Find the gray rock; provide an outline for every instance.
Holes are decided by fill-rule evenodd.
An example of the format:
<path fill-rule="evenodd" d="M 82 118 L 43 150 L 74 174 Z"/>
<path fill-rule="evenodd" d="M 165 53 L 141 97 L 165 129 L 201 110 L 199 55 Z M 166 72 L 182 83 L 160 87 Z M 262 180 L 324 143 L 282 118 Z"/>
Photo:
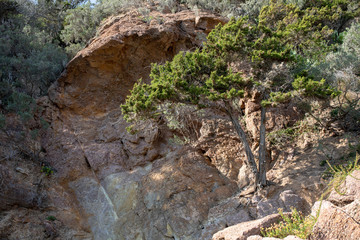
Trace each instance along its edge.
<path fill-rule="evenodd" d="M 291 212 L 291 208 L 295 208 L 299 211 L 303 211 L 305 207 L 305 201 L 291 190 L 286 190 L 281 193 L 278 197 L 271 199 L 263 201 L 260 201 L 257 206 L 257 211 L 259 219 L 260 218 L 271 214 L 276 213 L 280 210 L 278 209 L 283 209 L 283 212 Z"/>

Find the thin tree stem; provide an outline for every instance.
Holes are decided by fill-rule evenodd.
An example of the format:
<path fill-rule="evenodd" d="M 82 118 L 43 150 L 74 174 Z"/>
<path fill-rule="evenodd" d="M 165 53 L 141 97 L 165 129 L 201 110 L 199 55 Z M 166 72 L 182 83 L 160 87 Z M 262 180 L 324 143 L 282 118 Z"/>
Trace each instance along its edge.
<path fill-rule="evenodd" d="M 225 103 L 227 107 L 227 112 L 235 129 L 241 140 L 244 146 L 247 158 L 246 164 L 247 163 L 255 177 L 255 183 L 259 182 L 258 181 L 258 171 L 254 157 L 248 141 L 247 138 L 246 134 L 240 124 L 236 116 L 233 112 L 231 105 L 229 103 Z"/>
<path fill-rule="evenodd" d="M 259 172 L 258 181 L 259 179 L 258 185 L 261 187 L 266 186 L 266 138 L 265 140 L 266 130 L 265 126 L 266 118 L 266 109 L 265 107 L 261 107 L 261 116 L 260 131 L 260 135 L 259 154 Z"/>

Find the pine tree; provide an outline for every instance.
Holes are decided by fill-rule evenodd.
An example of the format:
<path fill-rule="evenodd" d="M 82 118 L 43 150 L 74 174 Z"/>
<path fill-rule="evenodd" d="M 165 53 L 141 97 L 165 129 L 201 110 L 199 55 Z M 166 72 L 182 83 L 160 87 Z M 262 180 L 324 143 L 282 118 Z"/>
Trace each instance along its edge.
<path fill-rule="evenodd" d="M 271 70 L 273 65 L 282 63 L 291 66 L 310 56 L 315 59 L 328 50 L 327 42 L 333 31 L 326 24 L 340 17 L 336 8 L 329 8 L 325 6 L 313 7 L 302 10 L 292 4 L 286 4 L 272 0 L 269 5 L 261 10 L 258 23 L 250 22 L 247 18 L 231 19 L 226 25 L 217 27 L 209 35 L 203 49 L 192 52 L 181 52 L 175 56 L 173 60 L 162 65 L 154 64 L 150 73 L 151 83 L 146 84 L 139 80 L 122 106 L 123 117 L 131 122 L 143 119 L 157 117 L 161 112 L 161 105 L 166 102 L 192 104 L 201 107 L 215 108 L 220 109 L 228 115 L 245 148 L 247 158 L 245 162 L 249 166 L 255 177 L 255 184 L 260 187 L 266 186 L 265 151 L 266 146 L 265 139 L 266 107 L 277 102 L 282 102 L 291 97 L 293 91 L 299 92 L 305 96 L 330 97 L 339 93 L 326 84 L 325 80 L 317 81 L 303 74 L 284 82 L 268 82 L 265 76 Z M 262 100 L 260 130 L 259 167 L 257 165 L 245 132 L 239 121 L 239 117 L 235 109 L 234 100 L 243 96 L 244 91 L 252 89 L 260 92 Z M 238 60 L 248 61 L 254 69 L 254 76 L 245 78 L 239 72 L 235 72 L 230 66 Z"/>

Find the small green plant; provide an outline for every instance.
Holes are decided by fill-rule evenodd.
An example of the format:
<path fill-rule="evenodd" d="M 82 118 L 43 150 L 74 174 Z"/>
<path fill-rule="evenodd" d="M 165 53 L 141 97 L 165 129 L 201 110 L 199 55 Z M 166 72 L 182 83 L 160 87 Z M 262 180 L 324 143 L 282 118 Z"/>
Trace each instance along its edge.
<path fill-rule="evenodd" d="M 185 139 L 183 139 L 177 135 L 174 135 L 174 137 L 169 139 L 169 142 L 176 145 L 184 145 L 190 143 L 190 139 L 185 137 L 182 137 Z"/>
<path fill-rule="evenodd" d="M 54 169 L 49 166 L 45 165 L 43 165 L 41 169 L 41 172 L 45 174 L 47 176 L 49 176 L 53 174 L 54 173 Z"/>
<path fill-rule="evenodd" d="M 270 95 L 269 99 L 267 100 L 262 101 L 262 105 L 277 105 L 279 103 L 284 103 L 289 102 L 292 96 L 292 93 L 290 92 L 282 93 L 284 92 L 271 92 Z"/>
<path fill-rule="evenodd" d="M 40 120 L 41 128 L 46 130 L 47 129 L 49 128 L 50 124 L 42 118 L 40 118 Z"/>
<path fill-rule="evenodd" d="M 298 76 L 294 81 L 292 84 L 295 90 L 299 91 L 301 93 L 306 96 L 315 96 L 319 98 L 334 97 L 338 96 L 341 92 L 336 90 L 327 84 L 326 83 L 325 79 L 321 79 L 320 81 L 315 80 L 311 77 L 305 76 Z"/>
<path fill-rule="evenodd" d="M 347 176 L 351 175 L 354 170 L 359 170 L 360 166 L 358 164 L 359 160 L 359 156 L 357 153 L 355 159 L 351 160 L 344 164 L 332 165 L 327 161 L 326 161 L 329 167 L 323 174 L 323 178 L 327 178 L 332 177 L 332 179 L 329 184 L 329 189 L 333 189 L 338 193 L 341 195 L 345 194 L 339 190 L 340 187 L 345 180 Z"/>
<path fill-rule="evenodd" d="M 282 129 L 271 132 L 267 134 L 267 138 L 270 143 L 275 146 L 284 146 L 298 137 L 305 133 L 309 133 L 310 132 L 315 133 L 317 129 L 316 128 L 316 127 L 312 125 L 305 120 L 304 120 L 296 122 L 292 127 L 285 128 L 287 129 Z"/>
<path fill-rule="evenodd" d="M 56 219 L 56 217 L 51 215 L 46 218 L 46 219 L 50 221 L 55 221 Z"/>
<path fill-rule="evenodd" d="M 285 215 L 282 209 L 279 209 L 279 213 L 283 220 L 279 223 L 272 226 L 266 229 L 262 228 L 261 233 L 263 237 L 269 237 L 284 238 L 289 235 L 295 235 L 305 240 L 311 233 L 313 227 L 316 221 L 316 220 L 313 216 L 309 216 L 305 217 L 299 212 L 294 208 L 292 208 L 291 216 Z"/>
<path fill-rule="evenodd" d="M 8 111 L 16 112 L 20 117 L 23 122 L 25 122 L 33 118 L 33 115 L 36 109 L 36 104 L 34 99 L 30 96 L 24 93 L 15 92 L 14 91 L 10 97 L 10 98 L 6 107 Z"/>
<path fill-rule="evenodd" d="M 326 160 L 322 160 L 319 165 L 321 166 L 325 166 L 327 163 L 327 161 Z"/>
<path fill-rule="evenodd" d="M 152 16 L 139 16 L 140 20 L 144 22 L 144 23 L 148 23 L 148 24 L 155 18 Z"/>
<path fill-rule="evenodd" d="M 277 130 L 277 131 L 270 132 L 267 136 L 268 141 L 273 145 L 280 146 L 287 144 L 294 139 L 298 135 L 295 128 L 293 127 L 289 127 L 289 128 Z"/>

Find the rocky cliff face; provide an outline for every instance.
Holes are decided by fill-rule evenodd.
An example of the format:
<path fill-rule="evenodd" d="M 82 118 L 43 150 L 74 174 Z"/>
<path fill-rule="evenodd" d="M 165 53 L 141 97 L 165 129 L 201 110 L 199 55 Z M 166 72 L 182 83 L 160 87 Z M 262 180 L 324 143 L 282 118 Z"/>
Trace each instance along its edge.
<path fill-rule="evenodd" d="M 236 210 L 241 204 L 240 198 L 234 197 L 222 202 L 235 194 L 245 184 L 239 175 L 239 171 L 243 164 L 244 153 L 239 140 L 234 132 L 228 119 L 220 113 L 208 111 L 194 130 L 199 133 L 197 142 L 191 147 L 177 145 L 170 142 L 171 133 L 165 127 L 154 122 L 143 123 L 136 135 L 130 135 L 125 131 L 126 123 L 122 120 L 119 107 L 137 79 L 142 78 L 147 81 L 151 62 L 162 63 L 170 59 L 178 52 L 200 47 L 206 35 L 218 24 L 223 24 L 226 20 L 218 16 L 204 12 L 195 13 L 186 10 L 175 14 L 161 14 L 152 10 L 148 22 L 135 11 L 108 19 L 101 28 L 97 37 L 70 62 L 62 76 L 49 90 L 50 101 L 45 99 L 40 102 L 44 110 L 43 115 L 52 124 L 42 142 L 46 153 L 45 159 L 57 171 L 54 176 L 64 189 L 69 191 L 79 207 L 81 217 L 84 221 L 83 227 L 92 233 L 95 239 L 210 239 L 213 233 L 226 226 L 255 218 L 248 210 Z M 270 111 L 268 128 L 272 129 L 294 120 L 298 114 L 291 106 L 288 110 L 278 113 Z M 257 130 L 259 104 L 255 97 L 249 96 L 249 101 L 244 105 L 255 137 Z"/>
<path fill-rule="evenodd" d="M 226 19 L 203 12 L 196 14 L 189 11 L 182 11 L 176 14 L 162 14 L 150 8 L 151 12 L 149 16 L 144 16 L 135 11 L 131 11 L 127 14 L 109 18 L 98 31 L 98 37 L 94 38 L 85 49 L 79 52 L 69 64 L 66 70 L 49 91 L 50 99 L 61 109 L 85 116 L 99 116 L 107 114 L 112 110 L 117 109 L 123 101 L 136 81 L 141 78 L 148 81 L 151 63 L 164 63 L 180 51 L 186 51 L 200 46 L 208 33 L 219 23 L 225 23 Z"/>
<path fill-rule="evenodd" d="M 281 162 L 277 171 L 269 172 L 269 179 L 282 188 L 271 187 L 253 197 L 250 191 L 240 194 L 238 190 L 248 183 L 247 173 L 243 163 L 245 155 L 242 146 L 227 117 L 216 111 L 206 111 L 193 127 L 198 136 L 192 146 L 182 146 L 169 141 L 173 134 L 165 125 L 150 121 L 142 124 L 135 135 L 128 134 L 125 129 L 127 125 L 122 119 L 119 107 L 139 77 L 149 82 L 150 63 L 161 63 L 171 59 L 177 52 L 190 50 L 201 45 L 206 36 L 215 25 L 225 23 L 227 19 L 205 12 L 195 13 L 185 10 L 175 14 L 163 14 L 152 9 L 149 16 L 143 16 L 136 11 L 131 11 L 123 15 L 110 18 L 103 25 L 97 37 L 71 61 L 62 75 L 49 91 L 49 96 L 38 100 L 42 110 L 39 114 L 51 124 L 42 138 L 41 159 L 55 170 L 49 180 L 45 198 L 49 208 L 53 210 L 59 224 L 63 224 L 62 229 L 76 229 L 76 231 L 67 230 L 66 239 L 210 239 L 214 233 L 228 226 L 262 217 L 277 212 L 277 208 L 295 206 L 299 209 L 310 209 L 309 204 L 319 192 L 321 186 L 312 174 L 323 170 L 316 159 L 314 166 L 304 163 L 303 158 L 295 157 L 295 150 L 285 149 L 280 153 L 268 151 L 269 169 L 277 158 L 292 166 L 287 171 Z M 248 94 L 246 100 L 239 104 L 243 108 L 253 150 L 257 149 L 260 104 L 255 94 Z M 301 115 L 293 105 L 289 104 L 277 109 L 269 109 L 267 119 L 267 130 L 279 129 L 295 122 Z M 34 204 L 39 197 L 34 188 L 24 197 L 26 204 Z M 315 159 L 315 153 L 307 150 L 306 146 L 297 148 L 310 158 Z M 301 184 L 309 181 L 313 184 L 304 190 Z M 283 191 L 292 188 L 295 192 Z M 57 228 L 55 223 L 50 227 Z"/>
<path fill-rule="evenodd" d="M 199 149 L 171 144 L 166 139 L 169 134 L 157 124 L 153 122 L 145 123 L 136 135 L 130 135 L 125 131 L 126 123 L 122 120 L 119 108 L 134 83 L 140 78 L 147 80 L 151 63 L 156 62 L 161 63 L 171 59 L 177 52 L 199 47 L 207 33 L 219 23 L 224 23 L 225 19 L 202 11 L 197 15 L 187 10 L 176 14 L 161 14 L 154 11 L 150 14 L 152 21 L 146 22 L 135 10 L 124 15 L 111 18 L 105 22 L 98 36 L 70 62 L 65 72 L 49 92 L 50 102 L 42 101 L 44 114 L 52 123 L 43 144 L 46 151 L 46 159 L 57 171 L 54 176 L 64 188 L 69 189 L 81 210 L 82 217 L 87 220 L 83 227 L 91 231 L 95 239 L 199 239 L 210 208 L 214 206 L 221 200 L 231 196 L 237 189 L 236 182 L 224 176 Z"/>

